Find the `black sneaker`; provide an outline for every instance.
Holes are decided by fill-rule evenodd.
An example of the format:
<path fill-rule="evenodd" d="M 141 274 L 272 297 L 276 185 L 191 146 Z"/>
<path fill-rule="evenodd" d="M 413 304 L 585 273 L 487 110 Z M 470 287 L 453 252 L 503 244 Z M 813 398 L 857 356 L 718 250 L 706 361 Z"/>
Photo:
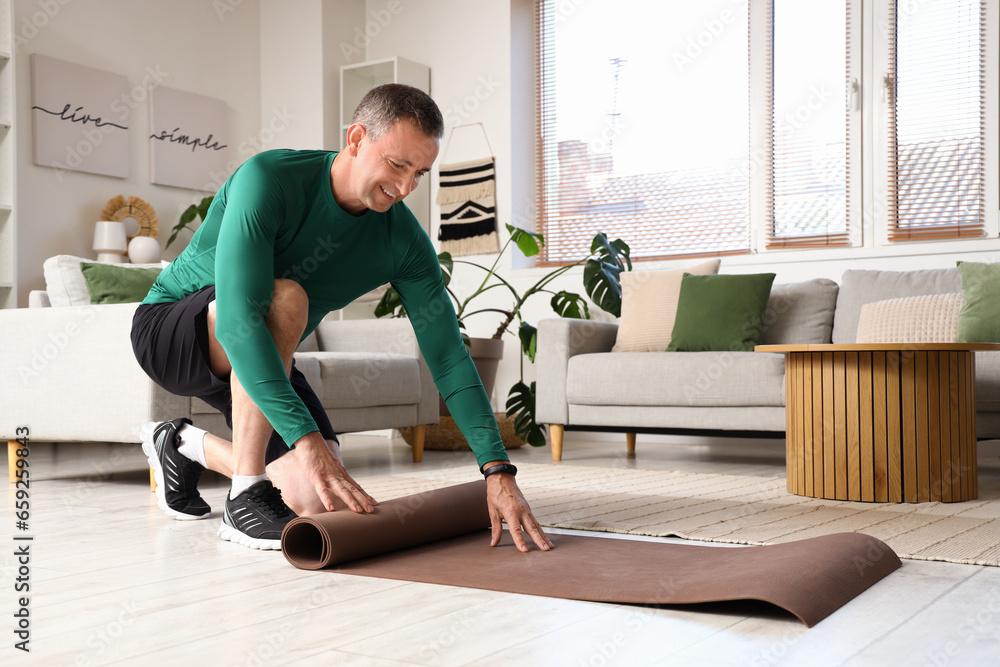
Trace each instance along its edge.
<path fill-rule="evenodd" d="M 197 484 L 204 468 L 201 464 L 186 457 L 177 451 L 179 440 L 177 433 L 186 424 L 192 423 L 189 419 L 180 418 L 170 421 L 157 423 L 149 422 L 142 428 L 143 449 L 153 470 L 156 483 L 157 504 L 165 513 L 179 520 L 190 520 L 206 518 L 212 510 L 199 494 Z"/>
<path fill-rule="evenodd" d="M 219 537 L 251 548 L 280 550 L 280 538 L 285 525 L 297 516 L 282 500 L 280 490 L 274 487 L 270 480 L 265 479 L 252 485 L 231 500 L 227 494 L 222 521 L 217 533 Z"/>

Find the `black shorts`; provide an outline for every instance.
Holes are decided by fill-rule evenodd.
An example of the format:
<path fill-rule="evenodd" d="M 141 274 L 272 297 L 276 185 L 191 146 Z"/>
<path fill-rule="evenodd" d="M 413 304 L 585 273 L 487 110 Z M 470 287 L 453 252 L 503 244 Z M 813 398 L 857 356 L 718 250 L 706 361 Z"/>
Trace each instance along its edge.
<path fill-rule="evenodd" d="M 208 286 L 177 302 L 139 305 L 134 315 L 131 333 L 132 347 L 138 363 L 153 381 L 173 394 L 198 397 L 224 414 L 227 425 L 232 429 L 232 398 L 229 380 L 217 377 L 210 369 L 207 320 L 208 306 L 215 298 L 215 286 Z M 290 378 L 293 389 L 303 401 L 325 439 L 339 442 L 321 402 L 293 362 Z M 267 447 L 266 462 L 269 463 L 289 451 L 290 446 L 274 431 Z"/>

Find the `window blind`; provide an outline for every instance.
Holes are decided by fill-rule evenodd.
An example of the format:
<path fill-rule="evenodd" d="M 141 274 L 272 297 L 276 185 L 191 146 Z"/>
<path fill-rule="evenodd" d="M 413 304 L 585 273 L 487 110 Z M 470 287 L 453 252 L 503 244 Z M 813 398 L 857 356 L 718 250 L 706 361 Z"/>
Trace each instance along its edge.
<path fill-rule="evenodd" d="M 770 63 L 770 88 L 766 94 L 771 106 L 767 167 L 770 175 L 766 193 L 767 219 L 767 247 L 809 247 L 846 245 L 849 241 L 848 215 L 852 193 L 850 175 L 857 166 L 851 163 L 852 104 L 857 99 L 851 95 L 857 83 L 852 77 L 850 8 L 848 0 L 773 0 L 772 7 Z"/>
<path fill-rule="evenodd" d="M 589 253 L 592 236 L 601 231 L 630 243 L 632 260 L 744 253 L 750 251 L 749 190 L 749 30 L 747 5 L 720 0 L 692 3 L 687 0 L 595 0 L 584 4 L 536 0 L 536 151 L 538 222 L 545 239 L 540 264 L 573 262 Z"/>
<path fill-rule="evenodd" d="M 895 241 L 983 236 L 984 232 L 984 144 L 985 112 L 984 108 L 985 0 L 924 0 L 919 3 L 893 3 L 890 9 L 889 70 L 883 82 L 888 111 L 888 203 L 889 240 Z"/>

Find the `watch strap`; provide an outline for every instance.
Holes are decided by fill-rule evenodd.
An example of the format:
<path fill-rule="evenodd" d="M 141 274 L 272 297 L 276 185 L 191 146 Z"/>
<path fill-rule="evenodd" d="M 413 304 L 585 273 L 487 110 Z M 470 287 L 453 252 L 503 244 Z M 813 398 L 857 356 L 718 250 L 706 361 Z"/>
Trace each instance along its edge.
<path fill-rule="evenodd" d="M 482 471 L 484 478 L 488 478 L 491 475 L 499 473 L 508 473 L 512 475 L 516 475 L 518 469 L 513 464 L 507 463 L 501 463 L 489 467 Z"/>

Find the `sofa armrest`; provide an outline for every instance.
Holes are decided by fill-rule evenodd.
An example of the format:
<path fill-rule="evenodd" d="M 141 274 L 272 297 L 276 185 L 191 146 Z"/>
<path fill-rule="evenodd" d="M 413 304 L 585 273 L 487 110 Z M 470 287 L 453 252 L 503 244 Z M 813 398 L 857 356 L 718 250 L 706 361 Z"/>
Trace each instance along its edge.
<path fill-rule="evenodd" d="M 131 320 L 138 303 L 108 305 L 0 310 L 0 374 L 4 379 L 0 392 L 0 436 L 13 437 L 17 426 L 29 426 L 33 441 L 92 441 L 137 443 L 143 423 L 190 416 L 190 399 L 170 394 L 150 380 L 135 360 L 130 341 Z"/>
<path fill-rule="evenodd" d="M 538 327 L 537 374 L 536 419 L 538 423 L 557 424 L 565 425 L 568 421 L 568 402 L 566 396 L 568 363 L 571 357 L 580 354 L 610 352 L 616 341 L 618 327 L 616 323 L 564 318 L 540 320 Z"/>
<path fill-rule="evenodd" d="M 29 290 L 28 307 L 33 308 L 51 307 L 51 303 L 47 292 L 42 290 Z"/>
<path fill-rule="evenodd" d="M 376 319 L 344 320 L 326 319 L 320 323 L 316 330 L 321 351 L 332 352 L 370 352 L 411 356 L 418 360 L 421 388 L 421 398 L 418 408 L 418 424 L 436 424 L 439 419 L 439 395 L 428 366 L 424 360 L 409 320 L 404 318 L 390 319 Z"/>

